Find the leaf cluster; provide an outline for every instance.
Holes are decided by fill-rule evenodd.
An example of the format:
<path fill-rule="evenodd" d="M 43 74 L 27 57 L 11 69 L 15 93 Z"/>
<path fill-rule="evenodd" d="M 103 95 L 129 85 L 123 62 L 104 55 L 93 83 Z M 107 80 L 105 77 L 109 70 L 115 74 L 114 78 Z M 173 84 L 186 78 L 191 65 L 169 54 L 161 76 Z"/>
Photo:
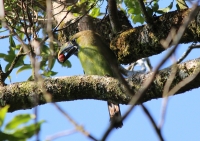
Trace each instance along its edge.
<path fill-rule="evenodd" d="M 28 125 L 26 124 L 35 118 L 35 116 L 34 115 L 28 114 L 21 114 L 17 115 L 10 121 L 4 126 L 4 125 L 6 114 L 9 108 L 9 106 L 6 106 L 0 109 L 0 130 L 1 128 L 0 135 L 0 140 L 19 141 L 24 141 L 30 138 L 38 132 L 40 131 L 41 126 L 44 122 L 43 120 L 36 123 L 28 124 Z"/>

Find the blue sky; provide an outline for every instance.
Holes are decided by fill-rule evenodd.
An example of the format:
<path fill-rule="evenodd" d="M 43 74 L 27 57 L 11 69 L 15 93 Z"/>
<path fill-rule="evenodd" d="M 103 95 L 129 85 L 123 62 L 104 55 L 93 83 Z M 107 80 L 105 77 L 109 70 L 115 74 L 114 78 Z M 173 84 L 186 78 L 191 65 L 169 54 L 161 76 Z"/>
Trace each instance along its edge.
<path fill-rule="evenodd" d="M 200 140 L 200 134 L 199 136 L 200 126 L 200 109 L 199 111 L 200 103 L 199 104 L 200 96 L 200 89 L 195 89 L 190 91 L 183 94 L 178 95 L 170 97 L 169 99 L 165 121 L 162 131 L 165 140 L 176 141 L 187 141 L 189 140 L 196 141 Z M 58 103 L 78 124 L 83 125 L 85 129 L 98 139 L 100 139 L 109 125 L 109 117 L 108 113 L 107 104 L 105 101 L 91 100 L 75 100 L 77 101 L 63 102 Z M 121 140 L 130 141 L 145 141 L 149 140 L 151 141 L 155 141 L 159 140 L 149 120 L 146 116 L 139 105 L 135 108 L 124 122 L 124 126 L 120 129 L 114 129 L 110 135 L 107 140 L 110 141 L 123 141 Z M 46 123 L 42 124 L 42 129 L 40 133 L 40 139 L 43 141 L 48 136 L 62 131 L 74 129 L 73 125 L 56 109 L 54 105 L 50 104 L 46 104 L 44 105 L 38 106 L 38 116 L 39 120 L 46 120 Z M 53 70 L 59 72 L 56 77 L 62 76 L 83 75 L 83 71 L 79 61 L 77 57 L 74 56 L 69 59 L 72 64 L 72 68 L 67 68 L 63 67 L 57 63 L 56 64 Z M 162 103 L 163 99 L 156 99 L 143 103 L 149 110 L 156 122 L 159 124 L 162 107 Z M 86 141 L 91 140 L 78 132 L 71 135 L 59 138 L 55 141 L 72 141 Z M 29 76 L 31 72 L 27 71 L 20 73 L 16 76 L 16 69 L 11 74 L 12 79 L 12 83 L 17 82 L 25 81 Z M 7 113 L 6 122 L 13 118 L 16 114 L 27 113 L 34 113 L 34 108 L 29 110 L 21 110 L 11 113 Z M 150 57 L 151 63 L 155 67 L 167 52 L 168 50 L 162 53 L 162 54 Z M 187 48 L 189 45 L 184 44 L 179 46 L 175 54 L 176 58 L 179 58 Z M 9 45 L 7 39 L 3 40 L 0 40 L 1 46 L 1 54 L 2 52 L 6 53 Z M 184 61 L 192 59 L 199 57 L 199 50 L 195 48 L 191 53 Z M 125 105 L 120 105 L 122 114 L 125 113 L 129 106 Z M 162 67 L 164 68 L 172 64 L 170 60 Z M 1 64 L 3 68 L 6 66 L 5 62 L 1 59 Z M 163 7 L 169 5 L 163 2 Z M 11 83 L 7 80 L 5 80 L 7 84 Z M 35 138 L 32 138 L 31 141 L 35 141 Z"/>

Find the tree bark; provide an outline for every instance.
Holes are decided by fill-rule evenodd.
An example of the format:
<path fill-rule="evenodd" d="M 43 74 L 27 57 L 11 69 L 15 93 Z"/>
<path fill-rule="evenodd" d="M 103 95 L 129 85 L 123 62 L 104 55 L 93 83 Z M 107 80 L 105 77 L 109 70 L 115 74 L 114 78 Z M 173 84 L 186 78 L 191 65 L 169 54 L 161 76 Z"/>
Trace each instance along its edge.
<path fill-rule="evenodd" d="M 117 103 L 124 104 L 128 104 L 132 96 L 126 95 L 122 84 L 121 84 L 115 79 L 111 77 L 106 77 L 90 75 L 88 76 L 76 76 L 53 78 L 49 78 L 38 82 L 30 81 L 23 82 L 11 84 L 0 88 L 0 106 L 10 105 L 9 111 L 15 111 L 21 109 L 28 109 L 38 105 L 44 104 L 50 102 L 54 102 L 69 101 L 81 99 L 92 99 L 108 101 L 108 100 Z M 200 69 L 200 58 L 193 60 L 189 61 L 177 65 L 177 71 L 173 81 L 170 88 L 171 89 L 175 87 L 181 88 L 174 94 L 180 94 L 200 86 L 200 77 L 199 73 Z M 146 93 L 144 97 L 141 98 L 140 103 L 141 103 L 157 98 L 163 98 L 163 90 L 166 82 L 171 74 L 172 66 L 165 69 L 159 71 L 154 81 Z M 133 94 L 139 90 L 151 76 L 153 72 L 146 74 L 138 74 L 133 76 L 127 80 L 133 92 Z M 182 82 L 186 79 L 195 76 L 193 75 L 198 75 L 183 87 L 180 87 L 180 82 Z M 51 101 L 45 99 L 45 97 L 51 96 Z"/>

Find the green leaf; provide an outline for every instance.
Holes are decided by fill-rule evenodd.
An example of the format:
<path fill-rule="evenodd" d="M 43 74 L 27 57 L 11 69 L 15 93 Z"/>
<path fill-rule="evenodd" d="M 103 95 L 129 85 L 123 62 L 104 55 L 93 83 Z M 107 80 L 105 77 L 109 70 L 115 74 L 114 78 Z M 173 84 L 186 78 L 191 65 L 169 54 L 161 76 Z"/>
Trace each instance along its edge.
<path fill-rule="evenodd" d="M 10 55 L 5 55 L 4 58 L 5 61 L 10 63 L 14 60 L 15 56 L 15 54 L 8 54 Z"/>
<path fill-rule="evenodd" d="M 144 19 L 141 15 L 137 15 L 135 16 L 131 16 L 132 21 L 135 23 L 139 22 L 140 23 L 144 23 Z"/>
<path fill-rule="evenodd" d="M 11 83 L 11 76 L 10 75 L 6 78 L 8 78 Z"/>
<path fill-rule="evenodd" d="M 4 58 L 6 55 L 7 54 L 1 53 L 0 54 L 0 58 Z"/>
<path fill-rule="evenodd" d="M 128 7 L 134 7 L 135 3 L 133 0 L 124 0 L 125 5 Z"/>
<path fill-rule="evenodd" d="M 186 0 L 176 0 L 178 9 L 187 9 L 188 7 L 185 1 Z"/>
<path fill-rule="evenodd" d="M 7 133 L 0 132 L 0 140 L 3 141 L 20 141 L 18 140 L 23 141 L 22 139 L 15 137 L 11 134 L 7 134 Z"/>
<path fill-rule="evenodd" d="M 49 46 L 43 45 L 41 49 L 42 50 L 41 54 L 43 55 L 47 55 L 50 54 L 50 51 L 48 47 Z"/>
<path fill-rule="evenodd" d="M 6 125 L 4 130 L 13 130 L 19 126 L 20 125 L 26 123 L 32 119 L 36 118 L 35 117 L 34 115 L 28 114 L 21 114 L 16 116 Z"/>
<path fill-rule="evenodd" d="M 24 138 L 25 139 L 30 138 L 34 135 L 40 130 L 41 126 L 41 124 L 45 122 L 44 120 L 42 121 L 41 121 L 35 124 L 35 123 L 21 128 L 16 130 L 13 134 L 14 137 Z"/>
<path fill-rule="evenodd" d="M 153 11 L 157 11 L 159 8 L 159 7 L 158 3 L 155 2 L 152 7 Z"/>
<path fill-rule="evenodd" d="M 124 1 L 122 0 L 118 0 L 116 1 L 118 5 L 119 4 L 120 4 Z"/>
<path fill-rule="evenodd" d="M 148 13 L 149 16 L 152 16 L 153 14 L 153 9 L 149 8 L 151 7 L 146 7 L 146 9 Z"/>
<path fill-rule="evenodd" d="M 15 47 L 16 46 L 12 36 L 10 36 L 9 39 L 10 46 Z"/>
<path fill-rule="evenodd" d="M 53 56 L 49 56 L 48 59 L 48 69 L 51 70 L 53 68 L 56 61 L 55 57 L 54 59 Z"/>
<path fill-rule="evenodd" d="M 7 72 L 11 65 L 11 63 L 8 63 L 5 68 L 5 72 Z"/>
<path fill-rule="evenodd" d="M 158 11 L 157 12 L 161 14 L 168 12 L 172 9 L 173 5 L 173 1 L 172 1 L 169 6 L 168 6 L 165 8 L 158 9 Z"/>
<path fill-rule="evenodd" d="M 99 16 L 100 14 L 100 8 L 93 8 L 90 13 L 89 15 L 95 18 Z"/>
<path fill-rule="evenodd" d="M 178 4 L 176 4 L 177 11 L 178 10 L 180 10 L 180 8 Z"/>
<path fill-rule="evenodd" d="M 34 80 L 32 75 L 26 80 L 31 81 L 33 81 Z"/>
<path fill-rule="evenodd" d="M 15 47 L 9 46 L 8 56 L 9 55 L 15 55 Z"/>
<path fill-rule="evenodd" d="M 21 48 L 21 44 L 18 45 L 17 44 L 15 48 L 18 50 Z"/>
<path fill-rule="evenodd" d="M 59 72 L 49 71 L 44 71 L 42 75 L 47 76 L 45 77 L 50 77 L 55 75 Z"/>
<path fill-rule="evenodd" d="M 33 67 L 29 64 L 26 64 L 24 65 L 20 68 L 17 70 L 16 74 L 17 74 L 25 70 L 33 69 L 31 68 Z"/>
<path fill-rule="evenodd" d="M 24 33 L 20 33 L 18 34 L 21 39 L 23 39 L 25 35 Z"/>
<path fill-rule="evenodd" d="M 7 112 L 9 108 L 9 106 L 7 104 L 6 106 L 0 109 L 0 128 L 2 126 Z"/>

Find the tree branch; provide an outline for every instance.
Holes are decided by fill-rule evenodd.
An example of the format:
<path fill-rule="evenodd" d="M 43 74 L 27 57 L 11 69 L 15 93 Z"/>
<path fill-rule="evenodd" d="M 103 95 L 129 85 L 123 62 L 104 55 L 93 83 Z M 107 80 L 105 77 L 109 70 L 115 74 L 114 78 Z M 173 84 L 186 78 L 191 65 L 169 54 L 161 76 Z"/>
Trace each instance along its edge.
<path fill-rule="evenodd" d="M 75 76 L 67 77 L 51 78 L 45 79 L 42 86 L 40 87 L 33 81 L 22 82 L 18 83 L 11 84 L 0 88 L 0 106 L 10 105 L 10 111 L 13 111 L 21 109 L 27 109 L 35 106 L 34 100 L 36 95 L 38 98 L 38 103 L 39 105 L 47 103 L 43 95 L 44 88 L 52 97 L 52 101 L 55 102 L 68 101 L 82 99 L 94 99 L 107 101 L 107 100 L 122 104 L 128 104 L 131 98 L 125 94 L 123 86 L 115 79 L 110 77 L 104 77 L 96 76 L 90 75 L 92 76 Z M 139 103 L 142 103 L 152 99 L 158 98 L 162 98 L 163 89 L 168 78 L 170 75 L 171 69 L 170 67 L 159 71 L 153 83 Z M 183 63 L 177 65 L 177 72 L 174 80 L 171 86 L 172 88 L 180 82 L 186 78 L 196 73 L 196 69 L 199 69 L 200 58 L 194 60 Z M 145 74 L 138 74 L 127 80 L 131 87 L 135 93 L 149 77 L 151 77 L 152 73 Z M 179 94 L 190 90 L 196 88 L 200 86 L 200 75 L 198 74 L 196 78 L 179 90 L 176 94 Z"/>
<path fill-rule="evenodd" d="M 116 0 L 108 0 L 108 9 L 110 22 L 112 29 L 113 33 L 115 33 L 115 34 L 121 30 L 120 24 L 118 18 L 117 12 L 118 10 L 117 9 Z"/>
<path fill-rule="evenodd" d="M 148 57 L 162 52 L 165 50 L 160 43 L 161 40 L 166 38 L 173 27 L 176 30 L 178 30 L 182 24 L 184 18 L 189 16 L 191 9 L 187 9 L 180 11 L 175 11 L 164 14 L 162 16 L 152 17 L 153 29 L 149 28 L 145 25 L 133 28 L 132 27 L 124 13 L 122 11 L 118 11 L 119 22 L 122 27 L 121 33 L 115 37 L 110 40 L 109 36 L 112 32 L 111 30 L 112 28 L 109 22 L 108 16 L 102 20 L 93 18 L 93 21 L 96 28 L 96 32 L 102 35 L 109 44 L 110 42 L 110 47 L 114 52 L 118 59 L 120 63 L 125 64 L 134 62 L 139 59 Z M 200 29 L 200 22 L 198 18 L 200 13 L 197 13 L 196 18 L 191 21 L 186 30 L 180 42 L 181 43 L 189 43 L 194 41 L 200 41 L 200 38 L 196 38 L 200 36 L 199 27 Z M 63 43 L 69 40 L 68 38 L 78 32 L 78 22 L 69 26 L 59 33 L 59 40 Z M 70 24 L 69 23 L 65 23 L 64 27 Z M 198 6 L 198 11 L 200 8 Z"/>
<path fill-rule="evenodd" d="M 143 0 L 138 0 L 142 13 L 147 24 L 152 25 L 152 17 L 149 16 L 146 10 Z"/>
<path fill-rule="evenodd" d="M 145 58 L 153 55 L 158 54 L 165 50 L 160 43 L 161 39 L 166 39 L 171 29 L 173 28 L 177 31 L 183 23 L 184 18 L 189 16 L 191 9 L 186 10 L 170 12 L 159 17 L 155 17 L 153 22 L 154 26 L 152 26 L 157 28 L 155 29 L 149 29 L 147 25 L 145 25 L 127 30 L 119 35 L 114 39 L 112 40 L 110 44 L 110 48 L 114 51 L 120 63 L 127 64 L 135 61 L 141 58 Z M 193 40 L 200 41 L 200 38 L 196 38 L 200 36 L 200 32 L 198 31 L 199 27 L 199 19 L 196 19 L 196 18 L 191 21 L 181 39 L 179 43 L 187 43 L 195 41 Z M 200 12 L 198 12 L 196 17 L 199 17 Z M 200 10 L 200 6 L 196 9 L 199 11 Z"/>

